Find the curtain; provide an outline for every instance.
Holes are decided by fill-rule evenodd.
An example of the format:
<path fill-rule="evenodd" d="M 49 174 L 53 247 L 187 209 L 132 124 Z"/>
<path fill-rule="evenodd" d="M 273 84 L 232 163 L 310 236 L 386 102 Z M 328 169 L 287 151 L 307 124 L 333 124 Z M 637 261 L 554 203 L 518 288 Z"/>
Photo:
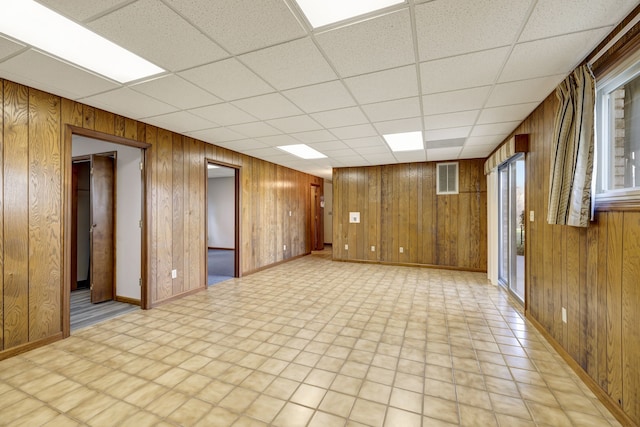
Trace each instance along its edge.
<path fill-rule="evenodd" d="M 594 124 L 595 82 L 588 67 L 584 65 L 578 68 L 561 83 L 555 91 L 560 103 L 560 107 L 555 119 L 553 148 L 553 155 L 551 160 L 550 177 L 549 204 L 547 220 L 549 224 L 554 224 L 587 227 L 591 212 L 591 190 L 594 150 Z"/>

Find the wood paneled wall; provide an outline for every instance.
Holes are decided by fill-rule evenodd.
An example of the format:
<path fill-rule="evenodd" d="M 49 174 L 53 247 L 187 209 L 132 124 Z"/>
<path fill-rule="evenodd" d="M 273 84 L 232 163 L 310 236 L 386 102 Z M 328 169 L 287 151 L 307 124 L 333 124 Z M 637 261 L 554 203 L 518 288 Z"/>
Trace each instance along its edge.
<path fill-rule="evenodd" d="M 66 99 L 0 79 L 0 183 L 3 193 L 0 203 L 0 299 L 0 359 L 17 352 L 62 336 L 62 301 L 64 258 L 64 229 L 65 177 L 70 165 L 66 165 L 65 124 L 151 144 L 146 151 L 146 213 L 148 264 L 146 268 L 150 302 L 152 306 L 195 290 L 206 288 L 206 231 L 205 227 L 206 203 L 205 184 L 207 159 L 240 167 L 241 184 L 240 273 L 246 274 L 284 260 L 309 253 L 310 189 L 312 183 L 324 188 L 322 179 L 253 158 Z M 171 279 L 171 269 L 178 269 L 178 279 Z"/>
<path fill-rule="evenodd" d="M 482 271 L 486 271 L 487 256 L 486 183 L 483 172 L 483 160 L 460 160 L 459 165 L 459 195 L 436 195 L 436 163 L 430 162 L 335 169 L 333 177 L 333 207 L 334 211 L 333 256 L 338 260 L 430 265 Z M 349 212 L 360 212 L 360 223 L 349 223 Z"/>
<path fill-rule="evenodd" d="M 575 363 L 610 399 L 610 404 L 617 405 L 636 425 L 640 424 L 640 211 L 597 211 L 595 222 L 585 229 L 565 226 L 547 225 L 546 218 L 548 203 L 549 172 L 552 149 L 551 145 L 554 119 L 559 103 L 553 93 L 516 129 L 515 134 L 528 133 L 530 151 L 526 156 L 526 209 L 535 211 L 535 221 L 526 223 L 526 288 L 527 313 Z M 562 322 L 562 307 L 567 309 L 567 323 Z"/>

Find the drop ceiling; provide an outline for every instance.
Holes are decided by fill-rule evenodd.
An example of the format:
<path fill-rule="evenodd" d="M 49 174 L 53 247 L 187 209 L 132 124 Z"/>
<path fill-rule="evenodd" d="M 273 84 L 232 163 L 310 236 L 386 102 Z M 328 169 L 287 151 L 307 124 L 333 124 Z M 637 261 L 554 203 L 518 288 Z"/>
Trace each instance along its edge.
<path fill-rule="evenodd" d="M 0 36 L 0 77 L 5 78 L 268 161 L 329 179 L 333 167 L 344 167 L 485 157 L 519 125 L 618 23 L 640 3 L 636 0 L 413 0 L 350 21 L 313 30 L 294 0 L 37 0 L 47 6 L 167 70 L 164 74 L 124 85 L 75 67 L 16 41 Z M 423 131 L 426 149 L 414 152 L 392 153 L 383 141 L 382 134 Z M 326 155 L 327 159 L 302 160 L 275 147 L 304 143 Z"/>

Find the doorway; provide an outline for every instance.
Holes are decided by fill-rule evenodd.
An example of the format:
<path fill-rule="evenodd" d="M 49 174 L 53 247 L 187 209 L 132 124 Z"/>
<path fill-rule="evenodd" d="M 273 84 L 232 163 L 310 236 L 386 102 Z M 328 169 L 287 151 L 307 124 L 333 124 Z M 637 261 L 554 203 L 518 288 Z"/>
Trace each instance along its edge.
<path fill-rule="evenodd" d="M 323 226 L 322 215 L 323 200 L 321 190 L 319 184 L 311 184 L 310 197 L 310 215 L 311 251 L 324 250 Z"/>
<path fill-rule="evenodd" d="M 144 149 L 149 145 L 91 131 L 68 126 L 67 141 L 68 186 L 65 214 L 65 240 L 69 255 L 65 264 L 65 288 L 62 293 L 64 314 L 63 321 L 63 335 L 68 336 L 72 331 L 145 306 L 146 288 L 146 276 L 143 268 L 145 253 L 143 242 L 144 230 Z"/>
<path fill-rule="evenodd" d="M 207 285 L 211 286 L 234 277 L 239 277 L 239 180 L 240 169 L 231 166 L 207 161 L 206 221 L 207 237 Z"/>
<path fill-rule="evenodd" d="M 499 242 L 498 246 L 499 254 L 498 277 L 499 283 L 508 289 L 520 302 L 524 303 L 525 295 L 525 215 L 525 164 L 524 153 L 510 159 L 498 169 L 499 221 Z"/>

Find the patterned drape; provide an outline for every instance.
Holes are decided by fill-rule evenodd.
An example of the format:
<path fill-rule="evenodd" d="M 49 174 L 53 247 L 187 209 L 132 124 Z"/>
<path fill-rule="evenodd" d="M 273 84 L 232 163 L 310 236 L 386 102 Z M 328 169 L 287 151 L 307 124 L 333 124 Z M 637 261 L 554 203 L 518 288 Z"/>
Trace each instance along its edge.
<path fill-rule="evenodd" d="M 560 107 L 555 119 L 554 140 L 553 146 L 555 150 L 551 159 L 549 203 L 547 222 L 553 224 L 587 227 L 591 212 L 591 187 L 594 151 L 594 117 L 595 83 L 588 66 L 584 65 L 578 68 L 557 87 L 556 94 L 560 102 Z"/>

